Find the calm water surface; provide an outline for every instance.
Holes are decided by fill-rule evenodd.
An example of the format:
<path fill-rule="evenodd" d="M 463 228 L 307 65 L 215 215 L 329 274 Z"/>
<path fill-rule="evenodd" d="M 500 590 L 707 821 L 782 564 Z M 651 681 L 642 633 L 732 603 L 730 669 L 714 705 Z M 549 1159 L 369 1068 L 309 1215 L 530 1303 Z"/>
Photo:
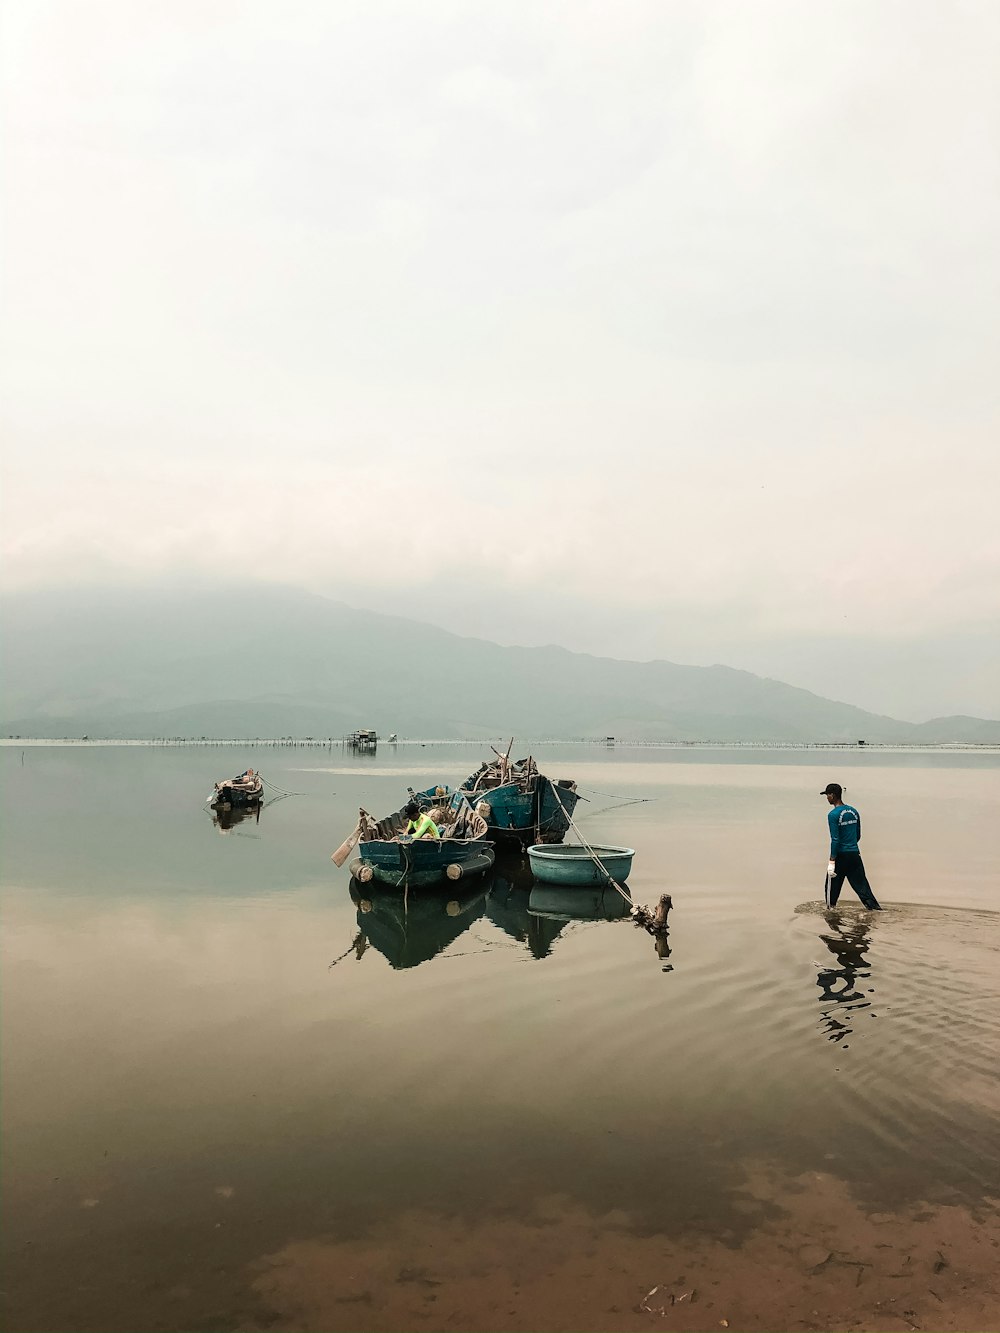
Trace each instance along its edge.
<path fill-rule="evenodd" d="M 404 903 L 392 894 L 351 895 L 349 874 L 328 859 L 364 805 L 380 815 L 400 805 L 406 786 L 461 779 L 483 756 L 475 746 L 385 746 L 372 758 L 314 749 L 3 747 L 3 1183 L 6 1327 L 28 1330 L 306 1327 L 308 1315 L 263 1299 L 259 1279 L 265 1257 L 320 1236 L 348 1245 L 417 1213 L 460 1228 L 530 1218 L 552 1198 L 591 1217 L 625 1216 L 630 1236 L 708 1237 L 739 1248 L 772 1210 L 765 1189 L 747 1206 L 747 1176 L 765 1168 L 791 1180 L 822 1171 L 873 1216 L 927 1205 L 981 1211 L 1000 1196 L 999 755 L 547 748 L 536 753 L 544 772 L 576 778 L 589 801 L 577 809 L 587 837 L 636 847 L 631 889 L 638 902 L 674 897 L 669 955 L 627 920 L 569 920 L 531 910 L 530 877 L 518 861 L 500 861 L 492 881 Z M 828 780 L 840 780 L 864 817 L 863 853 L 883 914 L 862 913 L 845 887 L 843 911 L 822 912 Z M 223 831 L 201 804 L 214 781 L 251 764 L 292 796 Z M 367 1288 L 344 1313 L 345 1327 L 382 1326 Z M 399 1269 L 407 1298 L 433 1300 L 436 1281 Z"/>

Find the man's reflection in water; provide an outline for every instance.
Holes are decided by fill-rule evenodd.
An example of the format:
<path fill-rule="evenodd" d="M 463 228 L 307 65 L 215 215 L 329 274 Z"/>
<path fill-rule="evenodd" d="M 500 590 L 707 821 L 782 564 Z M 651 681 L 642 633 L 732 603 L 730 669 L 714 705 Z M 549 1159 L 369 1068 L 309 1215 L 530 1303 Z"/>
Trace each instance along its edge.
<path fill-rule="evenodd" d="M 843 1041 L 853 1033 L 853 1021 L 858 1011 L 870 1009 L 871 1003 L 867 991 L 858 988 L 858 982 L 870 979 L 870 966 L 865 952 L 871 944 L 871 921 L 831 909 L 824 915 L 830 933 L 821 933 L 820 938 L 835 958 L 838 966 L 819 969 L 816 982 L 820 990 L 820 1002 L 824 1007 L 821 1013 L 821 1025 L 830 1041 Z"/>

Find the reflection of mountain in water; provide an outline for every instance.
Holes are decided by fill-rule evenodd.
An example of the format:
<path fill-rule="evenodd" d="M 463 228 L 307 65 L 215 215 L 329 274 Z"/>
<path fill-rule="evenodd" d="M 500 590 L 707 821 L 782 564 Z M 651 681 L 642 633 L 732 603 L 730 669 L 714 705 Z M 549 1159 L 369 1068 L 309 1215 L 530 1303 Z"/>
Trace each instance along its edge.
<path fill-rule="evenodd" d="M 358 925 L 363 936 L 396 969 L 411 968 L 429 960 L 446 948 L 484 914 L 486 886 L 482 879 L 465 892 L 431 891 L 405 893 L 372 884 L 362 885 L 352 878 L 350 888 L 351 898 L 358 907 Z"/>

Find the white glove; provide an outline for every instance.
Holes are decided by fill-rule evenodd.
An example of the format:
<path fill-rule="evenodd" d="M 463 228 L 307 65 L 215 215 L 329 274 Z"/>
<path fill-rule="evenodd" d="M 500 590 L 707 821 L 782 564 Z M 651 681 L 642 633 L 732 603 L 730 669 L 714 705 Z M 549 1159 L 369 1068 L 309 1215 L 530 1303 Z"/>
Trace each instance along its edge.
<path fill-rule="evenodd" d="M 836 873 L 836 868 L 835 861 L 831 859 L 828 863 L 827 871 L 827 875 L 832 878 Z"/>

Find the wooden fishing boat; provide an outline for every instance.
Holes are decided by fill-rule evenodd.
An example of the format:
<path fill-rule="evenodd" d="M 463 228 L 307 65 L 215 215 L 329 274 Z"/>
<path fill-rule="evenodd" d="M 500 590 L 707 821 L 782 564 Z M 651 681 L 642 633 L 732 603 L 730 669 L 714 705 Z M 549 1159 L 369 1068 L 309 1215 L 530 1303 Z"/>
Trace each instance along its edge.
<path fill-rule="evenodd" d="M 528 857 L 535 880 L 545 884 L 569 886 L 606 885 L 612 879 L 619 883 L 624 882 L 631 870 L 634 848 L 595 845 L 588 847 L 576 844 L 536 845 L 528 848 Z"/>
<path fill-rule="evenodd" d="M 459 786 L 458 790 L 466 796 L 476 813 L 485 820 L 489 837 L 499 845 L 515 845 L 523 848 L 532 843 L 538 844 L 561 843 L 570 826 L 573 812 L 580 798 L 575 781 L 568 779 L 551 779 L 540 772 L 532 756 L 511 763 L 508 748 L 506 756 L 495 750 L 496 760 L 486 761 Z M 413 794 L 422 808 L 452 794 L 452 788 L 438 786 Z"/>
<path fill-rule="evenodd" d="M 258 805 L 263 798 L 263 783 L 260 775 L 252 769 L 248 769 L 234 778 L 215 783 L 215 787 L 208 800 L 213 809 L 235 809 L 248 808 Z"/>
<path fill-rule="evenodd" d="M 439 828 L 441 835 L 438 839 L 414 839 L 404 833 L 409 821 L 404 808 L 378 821 L 362 807 L 356 831 L 358 856 L 350 865 L 352 876 L 362 884 L 375 880 L 393 887 L 418 887 L 462 880 L 482 873 L 492 867 L 495 857 L 485 821 L 474 812 L 464 794 L 456 791 L 448 800 L 429 807 L 425 811 Z"/>

